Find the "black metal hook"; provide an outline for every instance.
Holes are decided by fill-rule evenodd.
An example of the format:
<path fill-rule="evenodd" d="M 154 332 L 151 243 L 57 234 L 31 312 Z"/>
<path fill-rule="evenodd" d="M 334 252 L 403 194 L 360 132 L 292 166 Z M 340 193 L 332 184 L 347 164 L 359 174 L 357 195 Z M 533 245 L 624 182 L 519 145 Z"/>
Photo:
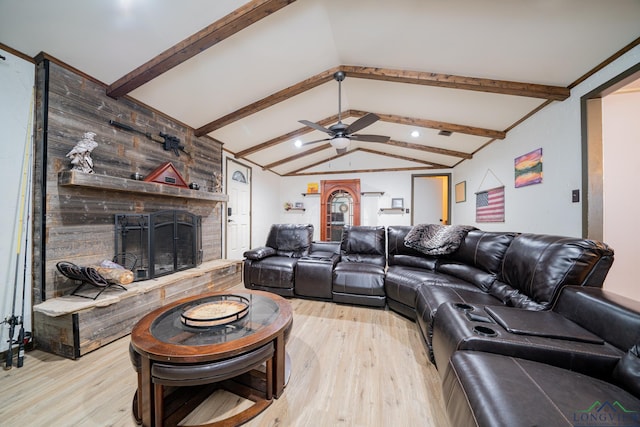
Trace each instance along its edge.
<path fill-rule="evenodd" d="M 2 60 L 6 60 L 6 57 L 2 55 L 0 55 L 0 59 Z"/>

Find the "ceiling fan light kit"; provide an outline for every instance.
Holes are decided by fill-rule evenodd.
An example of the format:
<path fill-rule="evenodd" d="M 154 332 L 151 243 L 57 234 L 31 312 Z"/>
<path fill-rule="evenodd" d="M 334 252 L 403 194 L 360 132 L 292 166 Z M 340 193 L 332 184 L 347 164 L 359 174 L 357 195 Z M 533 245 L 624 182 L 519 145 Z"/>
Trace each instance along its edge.
<path fill-rule="evenodd" d="M 349 139 L 345 137 L 334 137 L 330 142 L 333 147 L 337 149 L 345 149 L 349 147 L 350 143 L 350 139 Z"/>
<path fill-rule="evenodd" d="M 344 79 L 346 75 L 343 71 L 337 71 L 333 77 L 338 83 L 338 123 L 326 128 L 308 120 L 300 120 L 299 122 L 314 129 L 329 134 L 328 138 L 307 142 L 301 145 L 308 145 L 320 142 L 327 141 L 335 148 L 338 154 L 345 153 L 352 139 L 357 141 L 383 143 L 389 142 L 390 136 L 354 134 L 359 131 L 381 119 L 376 114 L 368 113 L 354 122 L 350 126 L 341 122 L 341 83 Z"/>

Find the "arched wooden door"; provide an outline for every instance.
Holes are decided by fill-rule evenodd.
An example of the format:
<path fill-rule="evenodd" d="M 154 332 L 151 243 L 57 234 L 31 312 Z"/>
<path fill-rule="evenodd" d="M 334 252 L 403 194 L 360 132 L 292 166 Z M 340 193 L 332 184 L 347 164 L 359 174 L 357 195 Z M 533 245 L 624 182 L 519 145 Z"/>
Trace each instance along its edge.
<path fill-rule="evenodd" d="M 321 181 L 321 241 L 340 241 L 342 236 L 342 230 L 345 225 L 360 225 L 360 182 L 358 178 L 354 180 L 333 180 Z"/>

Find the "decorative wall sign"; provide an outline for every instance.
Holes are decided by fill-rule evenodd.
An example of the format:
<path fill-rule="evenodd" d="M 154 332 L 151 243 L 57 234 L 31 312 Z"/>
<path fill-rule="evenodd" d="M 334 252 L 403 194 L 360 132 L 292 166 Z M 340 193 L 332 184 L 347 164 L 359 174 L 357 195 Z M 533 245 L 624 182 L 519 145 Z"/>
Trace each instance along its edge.
<path fill-rule="evenodd" d="M 505 197 L 504 186 L 482 191 L 476 193 L 476 222 L 505 222 Z"/>
<path fill-rule="evenodd" d="M 462 181 L 456 184 L 455 185 L 455 201 L 456 203 L 465 202 L 466 200 L 466 181 Z"/>
<path fill-rule="evenodd" d="M 542 147 L 531 152 L 516 158 L 514 162 L 515 170 L 515 188 L 541 183 L 543 178 L 542 163 L 543 158 L 542 153 Z"/>
<path fill-rule="evenodd" d="M 319 185 L 317 182 L 307 183 L 307 193 L 317 193 L 319 189 Z"/>

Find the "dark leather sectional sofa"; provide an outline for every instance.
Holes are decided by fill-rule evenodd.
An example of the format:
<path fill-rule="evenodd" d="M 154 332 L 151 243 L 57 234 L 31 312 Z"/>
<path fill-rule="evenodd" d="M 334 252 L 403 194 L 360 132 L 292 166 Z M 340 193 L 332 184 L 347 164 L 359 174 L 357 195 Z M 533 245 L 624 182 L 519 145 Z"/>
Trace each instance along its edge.
<path fill-rule="evenodd" d="M 337 302 L 382 307 L 386 305 L 384 286 L 386 259 L 386 233 L 384 227 L 345 227 L 342 242 L 312 242 L 313 225 L 279 224 L 272 226 L 265 246 L 245 252 L 244 268 L 244 283 L 247 288 L 269 291 L 285 296 L 295 296 L 327 299 Z"/>
<path fill-rule="evenodd" d="M 570 285 L 601 287 L 613 260 L 613 252 L 607 245 L 589 240 L 548 235 L 489 232 L 477 230 L 469 232 L 457 251 L 447 256 L 427 256 L 404 245 L 404 240 L 411 226 L 388 227 L 389 243 L 389 265 L 385 280 L 387 299 L 390 308 L 416 320 L 430 351 L 430 357 L 433 362 L 431 340 L 434 319 L 441 304 L 448 302 L 468 303 L 482 305 L 503 305 L 536 311 L 548 309 L 563 286 Z"/>
<path fill-rule="evenodd" d="M 313 230 L 309 225 L 274 225 L 265 247 L 247 251 L 244 269 L 245 287 L 272 291 L 280 294 L 389 308 L 417 322 L 432 361 L 440 373 L 448 416 L 453 426 L 584 425 L 640 425 L 640 303 L 600 289 L 613 260 L 613 251 L 605 244 L 584 239 L 537 234 L 470 231 L 455 252 L 448 255 L 428 256 L 405 245 L 405 238 L 412 228 L 407 226 L 373 227 L 346 227 L 342 242 L 311 242 Z"/>

